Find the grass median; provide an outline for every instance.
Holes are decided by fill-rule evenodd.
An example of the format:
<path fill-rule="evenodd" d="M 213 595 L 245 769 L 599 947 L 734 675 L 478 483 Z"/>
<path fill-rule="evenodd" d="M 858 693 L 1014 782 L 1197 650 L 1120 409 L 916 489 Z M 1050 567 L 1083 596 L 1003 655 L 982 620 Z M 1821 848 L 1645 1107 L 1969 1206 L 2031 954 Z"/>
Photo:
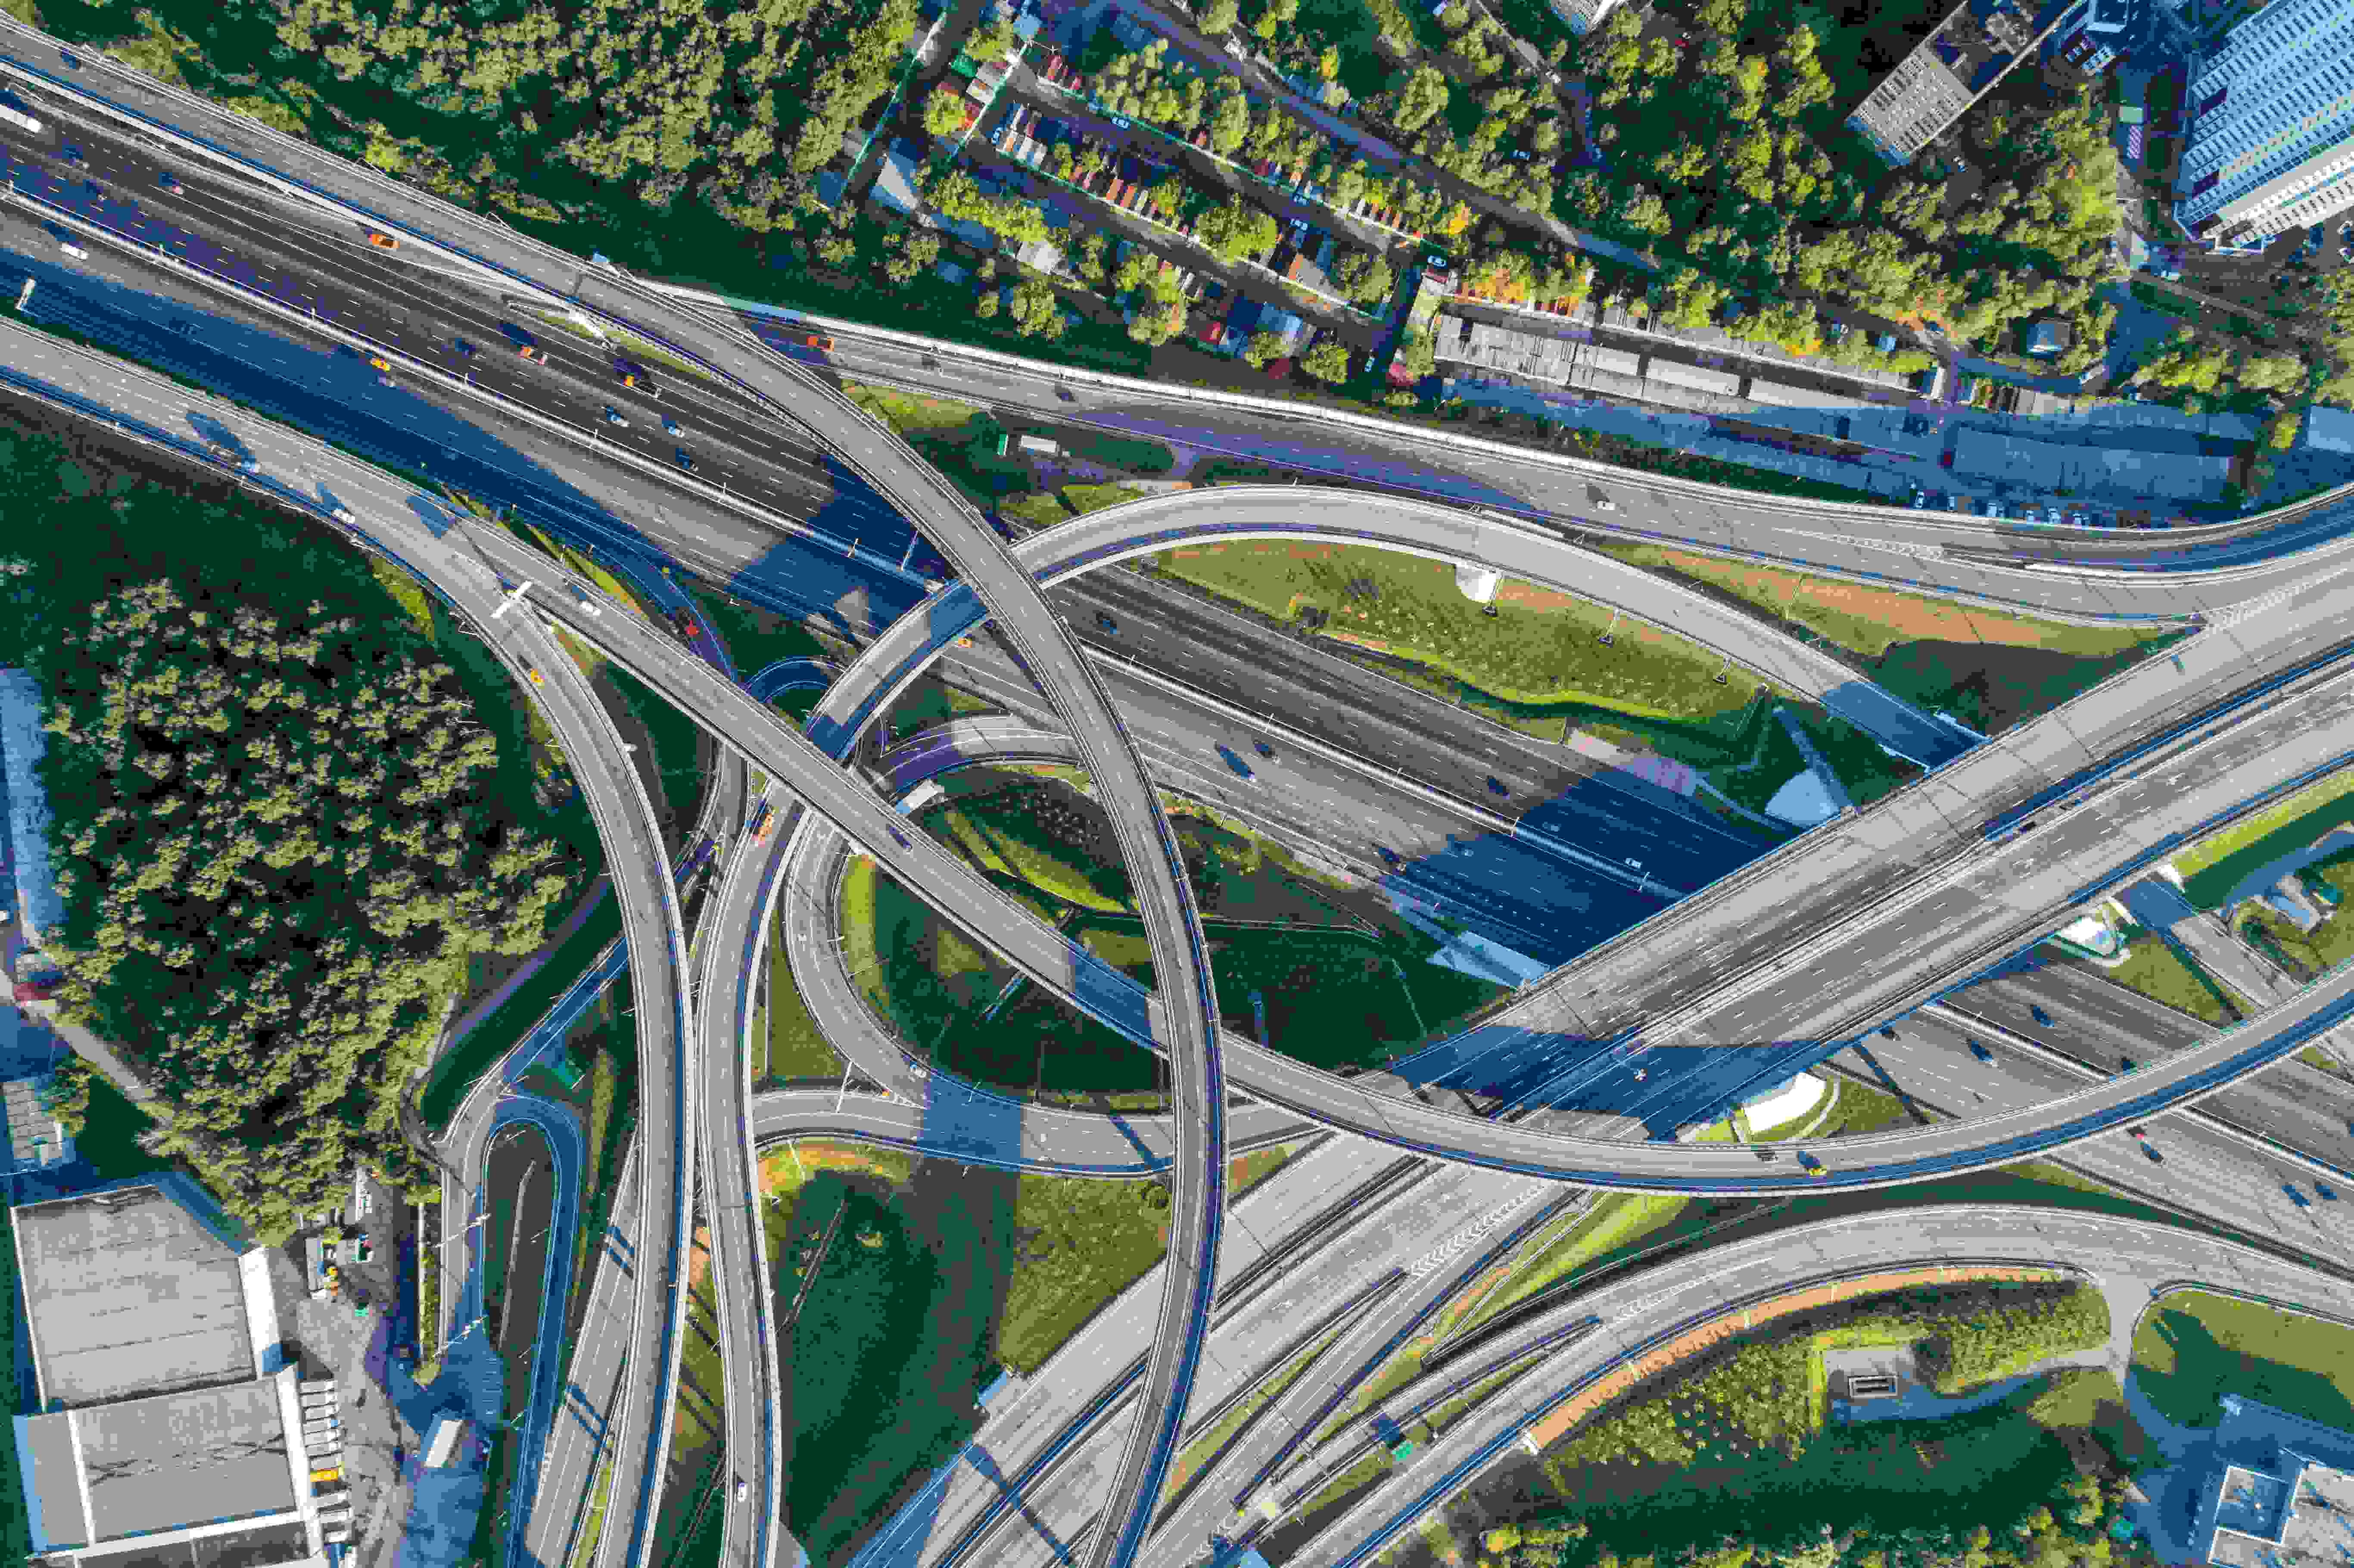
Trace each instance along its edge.
<path fill-rule="evenodd" d="M 621 936 L 619 902 L 609 895 L 549 954 L 546 961 L 496 1009 L 440 1054 L 429 1069 L 418 1102 L 420 1117 L 438 1131 L 442 1130 L 472 1085 L 535 1025 L 564 992 L 594 964 L 606 947 Z"/>

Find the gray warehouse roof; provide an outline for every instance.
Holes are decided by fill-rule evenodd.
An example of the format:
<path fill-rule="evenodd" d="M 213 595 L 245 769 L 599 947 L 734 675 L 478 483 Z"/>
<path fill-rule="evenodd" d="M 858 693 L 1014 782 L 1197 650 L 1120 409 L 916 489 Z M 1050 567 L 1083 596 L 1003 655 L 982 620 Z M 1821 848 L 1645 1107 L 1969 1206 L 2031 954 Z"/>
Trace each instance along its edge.
<path fill-rule="evenodd" d="M 49 812 L 37 768 L 45 749 L 46 736 L 41 726 L 41 694 L 33 676 L 22 670 L 0 669 L 0 773 L 4 773 L 8 835 L 15 854 L 14 874 L 22 916 L 35 940 L 56 928 L 62 920 L 62 904 L 57 893 L 48 850 Z"/>
<path fill-rule="evenodd" d="M 40 1539 L 59 1545 L 105 1542 L 129 1536 L 292 1512 L 299 1502 L 287 1442 L 282 1378 L 227 1387 L 179 1393 L 27 1418 L 21 1447 L 34 1458 Z"/>
<path fill-rule="evenodd" d="M 149 1185 L 18 1207 L 13 1213 L 17 1258 L 43 1401 L 79 1406 L 129 1395 L 253 1378 L 257 1372 L 238 1255 L 160 1189 Z"/>
<path fill-rule="evenodd" d="M 2098 492 L 2196 501 L 2219 495 L 2229 472 L 2229 458 L 2189 453 L 2137 450 L 2120 447 L 2048 442 L 1965 427 L 1955 441 L 1955 472 L 2003 480 L 2035 489 Z"/>

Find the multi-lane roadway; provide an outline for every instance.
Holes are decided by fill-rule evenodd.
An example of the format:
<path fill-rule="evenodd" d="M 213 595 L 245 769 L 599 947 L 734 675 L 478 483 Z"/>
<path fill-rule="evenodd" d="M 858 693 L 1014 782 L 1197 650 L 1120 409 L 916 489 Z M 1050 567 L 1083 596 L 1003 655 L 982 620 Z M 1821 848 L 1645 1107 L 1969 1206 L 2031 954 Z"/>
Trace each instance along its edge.
<path fill-rule="evenodd" d="M 1190 1114 L 1181 1118 L 1179 1126 L 1182 1132 L 1185 1127 L 1197 1121 L 1206 1121 L 1216 1114 L 1209 1098 L 1198 1097 L 1189 1108 Z M 1075 684 L 1089 680 L 1084 672 L 1084 666 L 1077 663 L 1074 653 L 1070 661 L 1056 675 L 1055 683 L 1059 691 L 1067 683 Z M 1170 1033 L 1171 1021 L 1166 1016 L 1153 1020 L 1157 1027 L 1152 1032 L 1160 1036 L 1165 1045 L 1173 1040 L 1178 1046 L 1181 1061 L 1184 1059 L 1185 1050 L 1182 1035 L 1172 1036 Z M 1126 759 L 1129 766 L 1119 771 L 1134 774 L 1138 788 L 1145 803 L 1148 816 L 1150 811 L 1150 793 L 1141 789 L 1141 774 L 1134 771 L 1134 760 L 1131 755 Z M 1175 1410 L 1182 1402 L 1172 1394 L 1160 1400 L 1161 1407 L 1172 1413 L 1171 1418 L 1173 1423 Z M 866 441 L 861 449 L 870 461 L 875 457 L 878 449 L 873 441 Z M 1011 602 L 1027 591 L 1026 588 L 1017 590 L 1012 587 L 1009 579 L 1009 584 L 1002 585 L 1012 598 L 1004 602 Z M 1212 1063 L 1213 1054 L 1207 1049 L 1206 1041 L 1197 1055 L 1203 1063 Z M 1096 765 L 1089 770 L 1097 772 L 1100 778 L 1104 758 L 1090 755 L 1090 761 Z M 1140 1482 L 1143 1477 L 1135 1461 L 1127 1467 L 1132 1478 L 1137 1478 Z M 957 561 L 958 567 L 970 574 L 974 571 L 975 562 Z M 1081 705 L 1099 715 L 1104 711 L 1100 702 Z M 1161 972 L 1168 974 L 1184 972 L 1182 964 L 1174 969 L 1164 967 Z M 1175 910 L 1163 913 L 1184 914 L 1182 906 L 1182 891 L 1176 895 L 1181 902 Z M 601 292 L 597 289 L 584 288 L 579 291 L 583 295 Z M 1184 1296 L 1184 1291 L 1178 1289 L 1172 1292 L 1172 1298 Z M 1149 1456 L 1142 1463 L 1148 1469 L 1153 1461 Z M 1167 1443 L 1165 1439 L 1158 1446 L 1162 1449 L 1164 1458 Z M 1165 825 L 1158 830 L 1165 841 Z M 1139 1448 L 1150 1448 L 1153 1445 L 1139 1444 Z M 1132 849 L 1136 842 L 1135 835 L 1130 834 Z M 2155 1077 L 2147 1082 L 2158 1086 L 2158 1080 Z M 1194 1313 L 1192 1319 L 1198 1321 L 1200 1314 Z M 1034 652 L 1034 649 L 1023 649 L 1024 653 Z M 1123 1007 L 1128 1005 L 1124 999 L 1118 1004 Z M 2076 847 L 2101 847 L 2097 845 L 2077 845 Z M 1179 924 L 1173 919 L 1163 924 Z M 1195 1248 L 1191 1250 L 1199 1253 L 1205 1249 Z M 1055 651 L 1067 652 L 1066 646 Z M 1084 746 L 1086 737 L 1082 733 L 1081 740 Z M 686 336 L 692 338 L 697 335 L 690 333 Z M 1671 506 L 1663 509 L 1670 512 L 1673 510 Z M 981 562 L 984 567 L 994 563 Z M 1001 617 L 1001 625 L 1005 624 Z M 1181 1182 L 1181 1192 L 1184 1185 Z M 1192 924 L 1188 919 L 1184 924 Z M 1108 1537 L 1110 1531 L 1103 1534 Z M 827 814 L 832 817 L 830 810 Z M 1167 1382 L 1163 1379 L 1156 1381 Z"/>

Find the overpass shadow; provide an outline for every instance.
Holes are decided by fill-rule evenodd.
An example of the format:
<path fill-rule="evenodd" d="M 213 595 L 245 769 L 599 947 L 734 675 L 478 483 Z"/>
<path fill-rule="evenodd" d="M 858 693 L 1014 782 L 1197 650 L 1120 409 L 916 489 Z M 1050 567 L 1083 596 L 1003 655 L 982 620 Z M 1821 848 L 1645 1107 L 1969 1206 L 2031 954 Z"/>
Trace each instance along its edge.
<path fill-rule="evenodd" d="M 378 464 L 514 512 L 567 543 L 654 565 L 667 553 L 616 508 L 658 512 L 668 498 L 651 482 L 628 493 L 587 491 L 551 466 L 559 450 L 554 438 L 534 451 L 399 387 L 384 387 L 361 355 L 344 349 L 325 350 L 161 295 L 99 281 L 36 256 L 0 250 L 8 263 L 38 281 L 28 313 L 333 442 Z M 878 565 L 886 552 L 892 567 L 907 556 L 908 527 L 857 475 L 828 458 L 815 466 L 830 487 L 811 514 L 822 540 L 775 535 L 747 523 L 737 546 L 757 534 L 757 555 L 724 586 L 737 598 L 782 614 L 812 618 L 845 636 L 886 622 L 916 602 L 921 592 Z M 227 432 L 206 416 L 162 434 L 200 446 Z M 438 535 L 459 518 L 436 498 L 421 492 L 413 504 Z M 943 570 L 920 544 L 911 556 L 916 567 Z M 341 502 L 315 482 L 306 494 L 333 507 Z M 241 263 L 208 256 L 206 264 L 234 273 Z"/>

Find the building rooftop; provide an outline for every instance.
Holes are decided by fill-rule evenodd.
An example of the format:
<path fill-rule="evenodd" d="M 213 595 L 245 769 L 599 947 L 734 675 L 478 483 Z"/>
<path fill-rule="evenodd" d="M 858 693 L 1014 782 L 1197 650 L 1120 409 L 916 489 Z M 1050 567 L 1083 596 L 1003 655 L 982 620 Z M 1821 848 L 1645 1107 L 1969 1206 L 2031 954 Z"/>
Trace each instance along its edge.
<path fill-rule="evenodd" d="M 301 1457 L 290 1453 L 280 1378 L 212 1389 L 189 1391 L 28 1418 L 20 1442 L 33 1455 L 42 1540 L 60 1543 L 102 1542 L 130 1536 L 292 1512 L 298 1505 L 293 1465 Z"/>
<path fill-rule="evenodd" d="M 2214 1443 L 2222 1463 L 2211 1491 L 2201 1499 L 2191 1541 L 2192 1551 L 2203 1549 L 2205 1561 L 2235 1568 L 2334 1568 L 2354 1559 L 2354 1436 L 2238 1396 L 2227 1394 Z"/>
<path fill-rule="evenodd" d="M 5 1105 L 8 1132 L 7 1168 L 12 1171 L 35 1170 L 64 1163 L 72 1156 L 71 1141 L 43 1099 L 49 1079 L 45 1075 L 13 1079 L 0 1084 L 0 1105 Z"/>
<path fill-rule="evenodd" d="M 142 1186 L 22 1206 L 12 1211 L 18 1267 L 41 1398 L 47 1407 L 83 1405 L 138 1394 L 249 1379 L 257 1375 L 255 1336 L 238 1254 L 157 1186 Z"/>
<path fill-rule="evenodd" d="M 23 670 L 0 669 L 0 788 L 5 788 L 7 832 L 18 911 L 29 939 L 37 943 L 43 934 L 55 929 L 63 917 L 62 902 L 57 894 L 48 853 L 49 813 L 37 769 L 45 749 L 40 692 L 32 676 Z"/>

